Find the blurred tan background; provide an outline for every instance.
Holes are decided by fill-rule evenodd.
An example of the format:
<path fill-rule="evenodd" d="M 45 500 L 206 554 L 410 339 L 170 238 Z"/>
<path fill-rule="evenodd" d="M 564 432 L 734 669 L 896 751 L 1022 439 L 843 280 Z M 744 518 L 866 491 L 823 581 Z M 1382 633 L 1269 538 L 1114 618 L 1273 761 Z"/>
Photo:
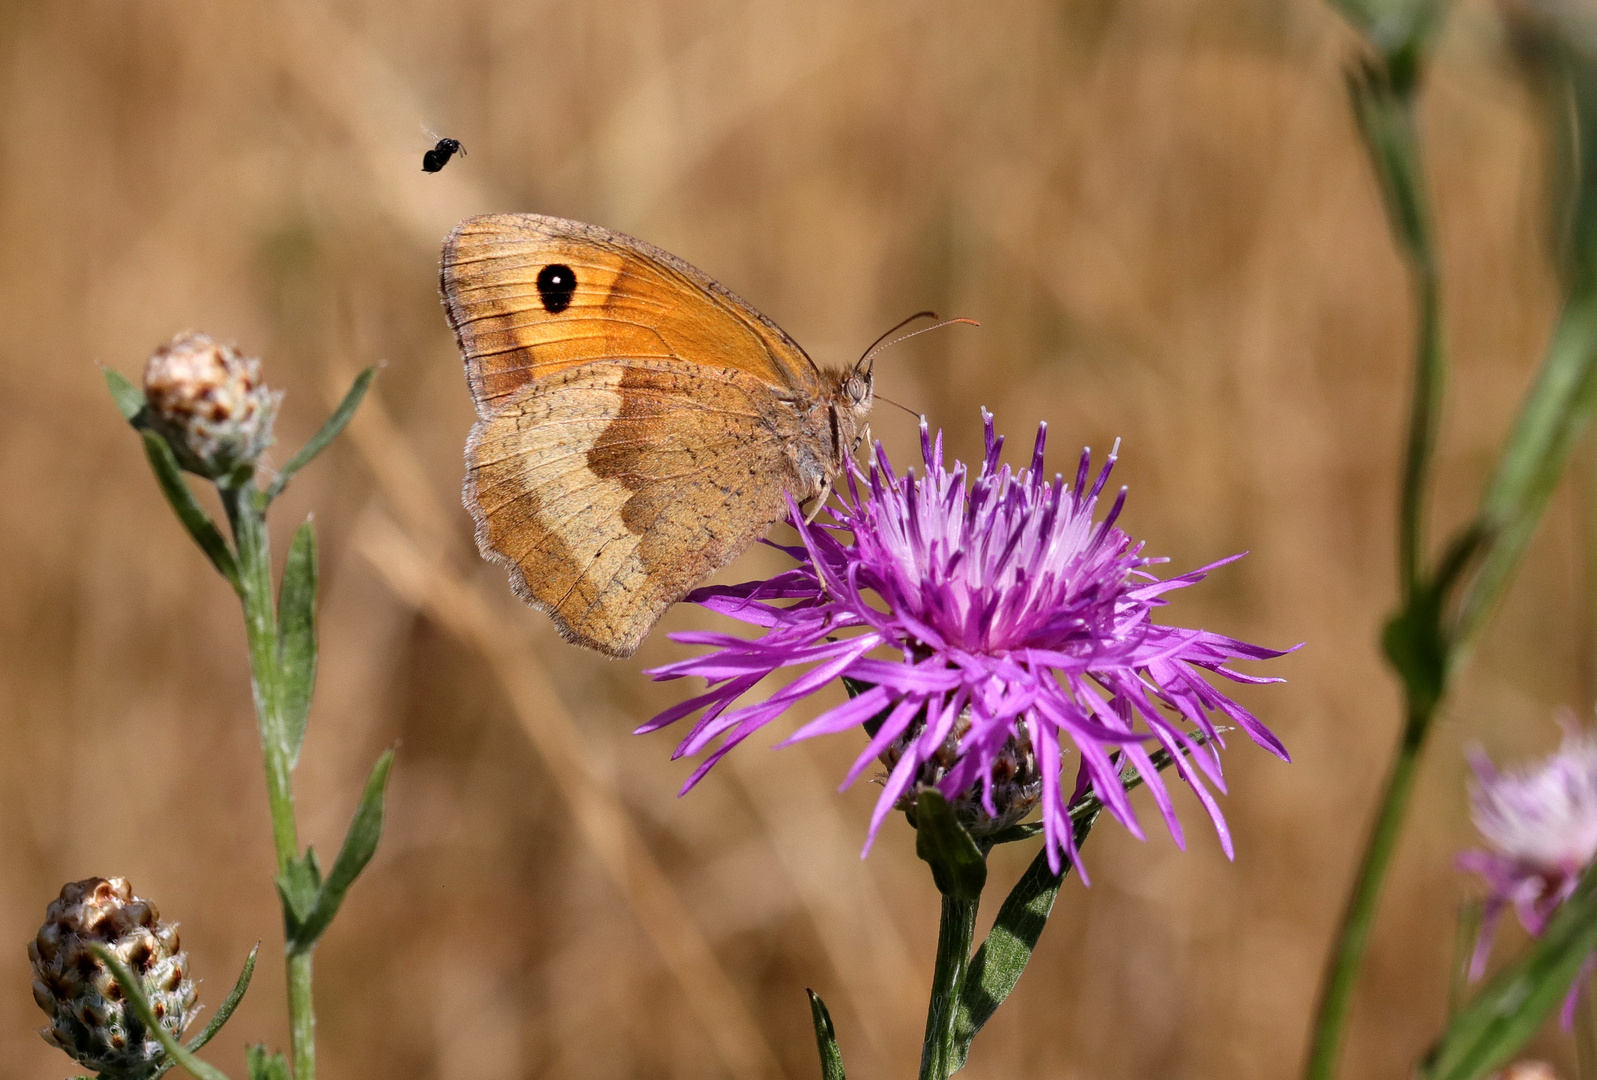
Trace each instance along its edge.
<path fill-rule="evenodd" d="M 1127 528 L 1182 570 L 1246 548 L 1251 556 L 1175 600 L 1171 618 L 1302 652 L 1268 667 L 1290 683 L 1239 692 L 1289 744 L 1291 767 L 1237 738 L 1227 758 L 1234 864 L 1185 798 L 1190 850 L 1103 826 L 1086 849 L 1094 886 L 1069 882 L 1020 989 L 977 1041 L 966 1076 L 1268 1078 L 1298 1070 L 1319 968 L 1397 724 L 1397 696 L 1373 645 L 1392 593 L 1393 502 L 1411 335 L 1405 279 L 1348 114 L 1341 71 L 1355 42 L 1320 0 L 402 0 L 212 5 L 194 0 L 9 0 L 0 24 L 0 733 L 0 1078 L 61 1077 L 71 1063 L 36 1037 L 23 947 L 63 881 L 120 873 L 176 920 L 213 1007 L 256 939 L 269 953 L 246 1004 L 209 1055 L 240 1077 L 244 1041 L 286 1042 L 271 852 L 238 609 L 173 521 L 94 365 L 136 374 L 150 349 L 184 327 L 238 342 L 286 392 L 277 461 L 307 437 L 360 365 L 387 364 L 353 432 L 302 476 L 277 507 L 277 539 L 314 510 L 323 547 L 322 678 L 298 785 L 305 836 L 332 853 L 371 760 L 398 742 L 387 836 L 318 954 L 325 1077 L 811 1077 L 816 1068 L 804 986 L 828 998 L 853 1077 L 909 1076 L 916 1064 L 938 899 L 901 819 L 858 861 L 873 788 L 832 791 L 860 744 L 848 736 L 772 754 L 755 738 L 681 801 L 673 733 L 634 739 L 628 730 L 686 691 L 639 674 L 684 652 L 657 632 L 633 661 L 613 662 L 569 648 L 475 556 L 458 493 L 470 404 L 435 289 L 438 242 L 459 217 L 507 209 L 562 213 L 633 233 L 681 254 L 753 301 L 823 361 L 848 362 L 884 328 L 922 306 L 981 320 L 883 354 L 878 390 L 943 424 L 963 456 L 979 448 L 979 404 L 1021 443 L 1047 418 L 1057 463 L 1122 435 Z M 1471 840 L 1460 747 L 1475 740 L 1503 759 L 1550 749 L 1559 706 L 1589 717 L 1594 695 L 1591 466 L 1574 472 L 1432 745 L 1357 1002 L 1347 1076 L 1403 1076 L 1441 1020 L 1455 907 L 1469 891 L 1450 861 Z M 1557 300 L 1545 253 L 1543 135 L 1490 6 L 1469 1 L 1452 14 L 1425 100 L 1455 362 L 1437 518 L 1449 525 L 1466 514 L 1541 349 Z M 469 150 L 435 177 L 419 172 L 426 126 Z M 882 407 L 873 426 L 901 461 L 913 453 L 913 421 Z M 995 855 L 992 909 L 1031 851 Z M 738 581 L 776 565 L 756 552 L 728 572 Z M 1567 1042 L 1549 1031 L 1536 1050 L 1568 1066 Z M 666 628 L 705 623 L 679 609 Z"/>

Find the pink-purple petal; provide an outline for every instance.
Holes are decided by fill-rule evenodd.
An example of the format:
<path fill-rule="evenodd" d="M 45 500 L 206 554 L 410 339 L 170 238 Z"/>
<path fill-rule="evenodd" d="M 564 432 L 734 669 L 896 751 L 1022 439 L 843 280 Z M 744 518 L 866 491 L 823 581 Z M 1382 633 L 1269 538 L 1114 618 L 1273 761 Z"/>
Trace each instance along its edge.
<path fill-rule="evenodd" d="M 942 434 L 921 426 L 923 473 L 897 472 L 878 443 L 865 468 L 841 478 L 828 522 L 807 522 L 791 498 L 788 512 L 800 542 L 778 546 L 797 565 L 764 581 L 699 589 L 689 599 L 759 631 L 752 640 L 707 631 L 676 634 L 673 639 L 709 651 L 650 671 L 656 680 L 702 676 L 711 689 L 661 713 L 639 730 L 654 730 L 704 711 L 678 751 L 697 753 L 721 740 L 687 786 L 741 740 L 841 674 L 870 686 L 859 696 L 823 712 L 778 745 L 843 731 L 888 714 L 846 776 L 845 787 L 875 760 L 897 754 L 868 826 L 867 851 L 888 813 L 918 784 L 931 783 L 996 819 L 994 765 L 1028 738 L 1039 774 L 1034 778 L 1051 866 L 1076 857 L 1068 807 L 1090 784 L 1112 816 L 1142 835 L 1120 777 L 1128 763 L 1141 773 L 1173 837 L 1183 839 L 1168 786 L 1153 768 L 1147 742 L 1157 738 L 1205 806 L 1229 855 L 1231 840 L 1208 784 L 1224 791 L 1214 716 L 1225 717 L 1263 747 L 1286 759 L 1285 747 L 1250 712 L 1209 684 L 1208 676 L 1251 684 L 1278 681 L 1231 669 L 1231 663 L 1272 659 L 1284 653 L 1213 633 L 1154 623 L 1167 593 L 1196 584 L 1238 555 L 1163 579 L 1149 571 L 1159 563 L 1117 525 L 1127 492 L 1121 487 L 1105 513 L 1098 512 L 1120 445 L 1094 475 L 1090 451 L 1083 453 L 1072 484 L 1043 470 L 1047 430 L 1040 427 L 1026 468 L 1014 469 L 1000 461 L 1004 442 L 984 410 L 984 454 L 974 467 L 944 463 Z M 799 677 L 748 705 L 733 706 L 765 677 L 787 666 L 807 669 Z M 1081 761 L 1074 793 L 1059 782 L 1064 753 L 1073 747 Z"/>

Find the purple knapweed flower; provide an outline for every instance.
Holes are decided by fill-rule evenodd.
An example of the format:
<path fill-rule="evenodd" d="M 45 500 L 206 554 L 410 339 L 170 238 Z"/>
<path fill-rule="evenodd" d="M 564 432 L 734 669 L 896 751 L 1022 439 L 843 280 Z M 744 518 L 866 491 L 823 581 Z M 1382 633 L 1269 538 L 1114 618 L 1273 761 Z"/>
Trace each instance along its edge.
<path fill-rule="evenodd" d="M 1481 875 L 1487 887 L 1481 931 L 1469 970 L 1471 980 L 1482 975 L 1497 922 L 1505 909 L 1512 906 L 1527 933 L 1539 937 L 1558 908 L 1574 894 L 1582 876 L 1597 856 L 1597 741 L 1569 724 L 1560 750 L 1537 765 L 1501 774 L 1479 749 L 1469 755 L 1477 780 L 1471 793 L 1471 815 L 1489 848 L 1466 852 L 1457 859 L 1461 868 Z M 1564 1006 L 1564 1026 L 1571 1025 L 1577 990 L 1572 990 Z M 1575 987 L 1583 986 L 1585 978 L 1576 978 Z"/>
<path fill-rule="evenodd" d="M 926 476 L 896 474 L 878 442 L 868 475 L 852 472 L 833 525 L 810 524 L 790 502 L 790 517 L 803 545 L 786 549 L 799 565 L 769 580 L 697 590 L 689 600 L 765 631 L 753 641 L 719 633 L 677 633 L 672 640 L 711 647 L 711 652 L 649 671 L 658 680 L 702 675 L 711 689 L 660 714 L 637 730 L 653 731 L 704 709 L 674 755 L 695 754 L 722 740 L 683 786 L 686 792 L 732 747 L 829 682 L 844 676 L 870 688 L 826 711 L 781 744 L 863 725 L 871 738 L 844 780 L 844 788 L 878 758 L 889 770 L 869 828 L 866 852 L 890 810 L 912 806 L 918 785 L 934 784 L 978 835 L 1015 822 L 1038 803 L 1051 865 L 1076 856 L 1068 807 L 1090 789 L 1135 836 L 1141 832 L 1119 776 L 1132 765 L 1147 784 L 1177 844 L 1185 844 L 1170 795 L 1149 754 L 1162 746 L 1208 810 L 1228 857 L 1232 841 L 1209 786 L 1224 790 L 1212 713 L 1218 713 L 1285 761 L 1289 755 L 1267 727 L 1203 678 L 1206 671 L 1243 683 L 1280 681 L 1244 675 L 1225 666 L 1234 659 L 1269 659 L 1283 653 L 1204 631 L 1163 626 L 1151 618 L 1164 593 L 1195 583 L 1229 559 L 1162 581 L 1146 569 L 1158 562 L 1114 525 L 1126 496 L 1123 488 L 1102 522 L 1093 514 L 1116 455 L 1091 479 L 1089 450 L 1083 452 L 1073 486 L 1043 471 L 1046 424 L 1039 429 L 1030 467 L 1016 471 L 999 461 L 1002 444 L 985 409 L 986 454 L 973 482 L 960 462 L 945 470 L 941 438 L 920 427 Z M 768 674 L 793 665 L 811 669 L 759 703 L 729 708 Z M 1081 757 L 1074 786 L 1060 782 L 1063 757 L 1073 747 Z"/>

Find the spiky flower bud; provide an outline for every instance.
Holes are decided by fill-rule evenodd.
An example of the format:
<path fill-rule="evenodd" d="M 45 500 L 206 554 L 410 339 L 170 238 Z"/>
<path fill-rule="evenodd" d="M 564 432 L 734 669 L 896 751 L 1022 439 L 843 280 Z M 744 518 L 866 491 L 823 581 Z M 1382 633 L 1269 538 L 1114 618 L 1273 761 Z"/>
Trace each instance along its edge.
<path fill-rule="evenodd" d="M 32 965 L 34 998 L 52 1021 L 40 1035 L 106 1080 L 142 1080 L 160 1070 L 165 1054 L 161 1045 L 134 1013 L 114 976 L 89 948 L 92 943 L 102 943 L 137 977 L 159 1023 L 176 1039 L 195 1015 L 195 990 L 174 924 L 162 922 L 153 903 L 135 896 L 125 878 L 92 878 L 65 885 L 47 910 L 46 919 L 28 950 Z"/>
<path fill-rule="evenodd" d="M 183 468 L 211 479 L 221 479 L 253 464 L 272 440 L 272 424 L 282 392 L 271 392 L 260 379 L 258 359 L 243 356 L 232 346 L 224 345 L 203 334 L 185 332 L 155 351 L 147 362 L 144 377 L 148 424 L 165 437 Z"/>

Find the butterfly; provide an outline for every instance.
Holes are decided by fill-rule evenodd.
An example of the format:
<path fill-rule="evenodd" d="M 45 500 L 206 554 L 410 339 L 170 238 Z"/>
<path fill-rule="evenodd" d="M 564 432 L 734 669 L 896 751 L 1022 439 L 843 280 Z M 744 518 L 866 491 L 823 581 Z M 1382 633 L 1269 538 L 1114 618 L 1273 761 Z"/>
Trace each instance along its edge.
<path fill-rule="evenodd" d="M 534 214 L 495 214 L 465 219 L 450 233 L 442 249 L 441 286 L 448 320 L 456 335 L 478 417 L 467 442 L 464 496 L 483 557 L 506 564 L 516 594 L 550 616 L 565 639 L 615 657 L 631 656 L 668 607 L 734 558 L 788 512 L 788 501 L 823 500 L 861 442 L 873 397 L 872 352 L 847 369 L 822 369 L 780 328 L 712 278 L 663 250 L 598 226 Z"/>

